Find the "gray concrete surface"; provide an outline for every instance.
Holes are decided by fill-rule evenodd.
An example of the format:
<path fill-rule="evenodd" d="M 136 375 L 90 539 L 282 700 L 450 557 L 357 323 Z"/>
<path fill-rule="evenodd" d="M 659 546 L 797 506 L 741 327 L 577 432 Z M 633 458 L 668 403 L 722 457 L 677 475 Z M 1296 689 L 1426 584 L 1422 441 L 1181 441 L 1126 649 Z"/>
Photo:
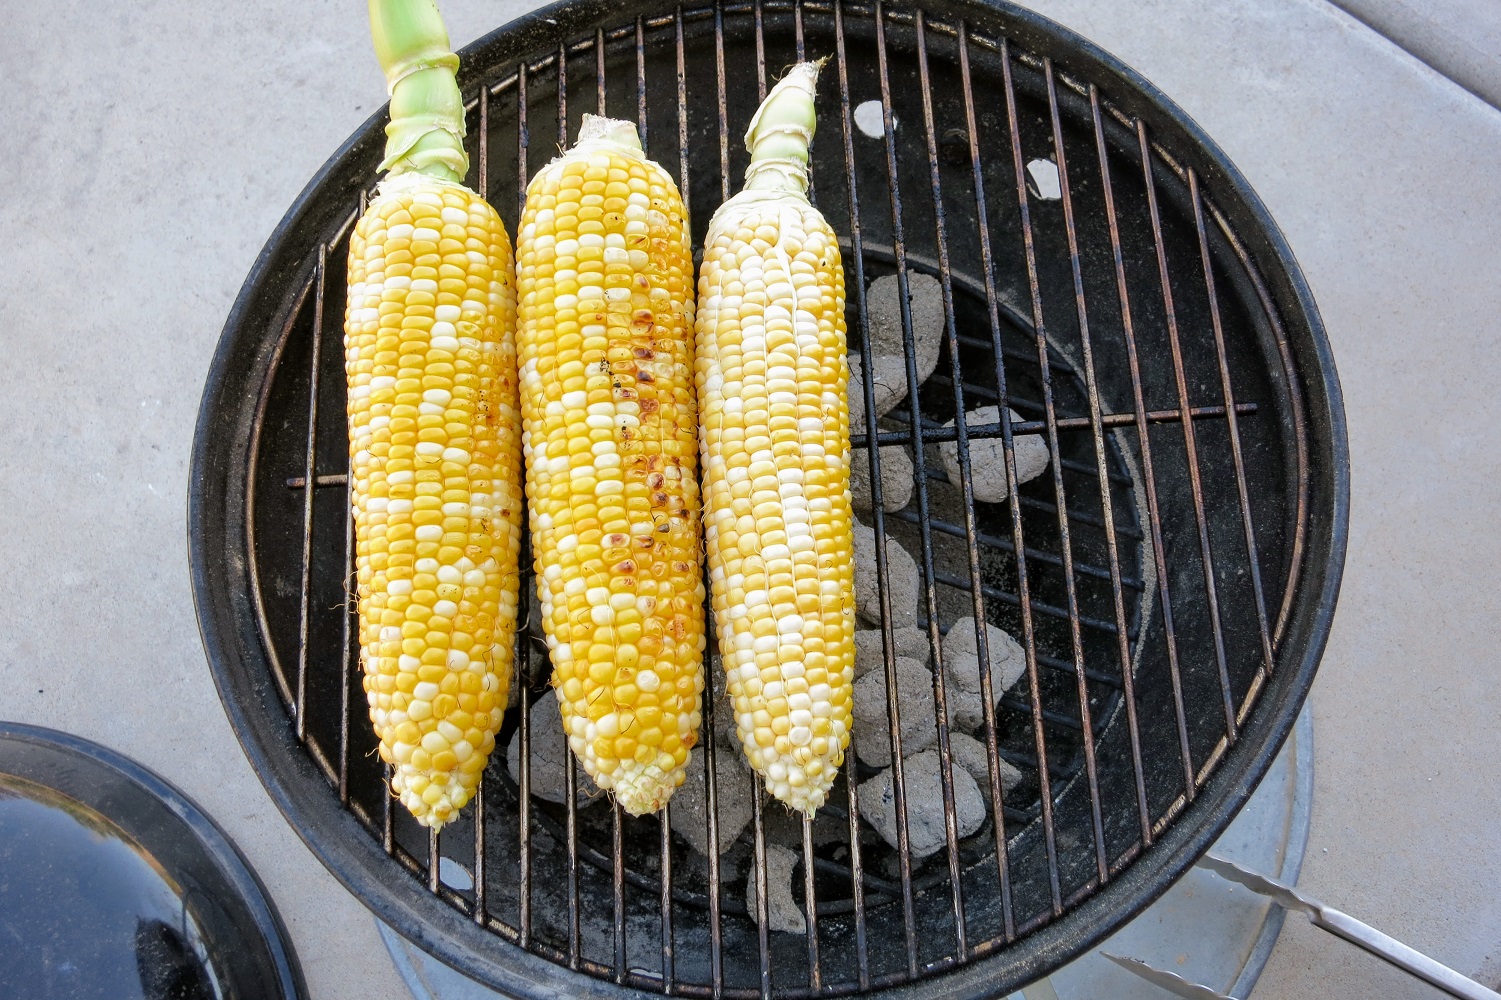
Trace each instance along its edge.
<path fill-rule="evenodd" d="M 8 89 L 0 111 L 0 155 L 10 175 L 0 191 L 0 344 L 6 363 L 0 391 L 0 716 L 94 737 L 152 766 L 200 801 L 238 841 L 277 899 L 318 1000 L 395 1000 L 406 995 L 365 912 L 302 846 L 253 776 L 219 707 L 198 642 L 186 572 L 184 514 L 188 456 L 201 383 L 223 319 L 259 247 L 310 175 L 379 102 L 384 91 L 366 41 L 363 4 L 267 2 L 252 7 L 169 3 L 20 5 L 8 11 L 0 64 Z M 1339 615 L 1314 694 L 1317 787 L 1305 887 L 1494 986 L 1501 977 L 1501 784 L 1496 778 L 1501 537 L 1497 531 L 1501 358 L 1494 348 L 1501 267 L 1501 114 L 1323 0 L 1038 0 L 1036 7 L 1118 53 L 1181 103 L 1223 145 L 1265 199 L 1304 266 L 1329 328 L 1346 393 L 1355 476 L 1350 551 Z M 1292 918 L 1256 997 L 1427 998 L 1437 994 Z M 510 17 L 526 4 L 445 0 L 443 7 L 460 45 Z"/>
<path fill-rule="evenodd" d="M 1501 5 L 1491 0 L 1332 0 L 1335 5 L 1492 105 L 1501 108 Z"/>

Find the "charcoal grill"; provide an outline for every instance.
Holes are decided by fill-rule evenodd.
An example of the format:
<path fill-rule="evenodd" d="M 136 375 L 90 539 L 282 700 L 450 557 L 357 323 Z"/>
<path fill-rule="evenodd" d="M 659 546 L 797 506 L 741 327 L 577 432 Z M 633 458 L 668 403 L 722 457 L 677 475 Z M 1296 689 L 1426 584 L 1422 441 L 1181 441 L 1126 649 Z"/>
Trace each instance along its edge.
<path fill-rule="evenodd" d="M 1292 726 L 1328 634 L 1346 541 L 1348 459 L 1338 381 L 1315 305 L 1287 246 L 1242 176 L 1185 113 L 1119 61 L 1054 23 L 1006 3 L 874 4 L 772 1 L 676 6 L 591 0 L 559 4 L 497 31 L 463 51 L 460 84 L 469 102 L 471 176 L 515 231 L 524 181 L 574 135 L 583 111 L 637 120 L 648 152 L 679 176 L 697 236 L 746 166 L 738 138 L 778 69 L 806 56 L 833 56 L 821 88 L 811 194 L 845 241 L 851 339 L 871 372 L 866 286 L 879 275 L 937 277 L 946 319 L 938 371 L 918 387 L 910 310 L 904 305 L 909 400 L 853 442 L 880 492 L 878 444 L 906 446 L 917 470 L 913 502 L 867 521 L 914 555 L 922 573 L 919 619 L 934 643 L 964 614 L 1002 626 L 1025 646 L 1027 674 L 984 718 L 993 792 L 1000 760 L 1024 774 L 974 835 L 958 836 L 941 670 L 934 673 L 947 847 L 922 861 L 873 835 L 847 785 L 874 772 L 852 756 L 817 823 L 798 823 L 759 798 L 748 831 L 720 858 L 701 858 L 670 832 L 667 816 L 631 820 L 604 800 L 554 805 L 531 794 L 528 705 L 546 689 L 547 657 L 524 630 L 518 638 L 519 687 L 498 742 L 522 741 L 516 780 L 497 751 L 475 804 L 437 836 L 393 808 L 365 716 L 346 588 L 351 566 L 340 327 L 347 237 L 375 182 L 384 112 L 367 122 L 310 183 L 267 244 L 232 310 L 207 382 L 195 443 L 189 526 L 195 597 L 211 669 L 236 732 L 278 805 L 325 864 L 388 924 L 452 966 L 511 995 L 1000 996 L 1058 966 L 1142 909 L 1198 857 L 1248 797 Z M 747 878 L 765 885 L 767 846 L 780 841 L 800 857 L 793 893 L 812 918 L 801 936 L 770 930 L 745 909 Z M 973 500 L 969 454 L 975 441 L 1002 440 L 1013 499 L 995 505 Z M 1012 442 L 1023 433 L 1046 435 L 1049 473 L 1017 487 Z M 716 834 L 715 739 L 706 737 L 708 841 Z M 895 671 L 886 560 L 880 560 L 887 678 Z M 965 475 L 951 485 L 936 449 L 955 441 Z M 868 136 L 853 110 L 877 100 L 883 126 Z M 1000 423 L 945 422 L 1000 401 Z M 874 418 L 869 381 L 851 399 Z M 724 727 L 707 699 L 705 732 Z"/>

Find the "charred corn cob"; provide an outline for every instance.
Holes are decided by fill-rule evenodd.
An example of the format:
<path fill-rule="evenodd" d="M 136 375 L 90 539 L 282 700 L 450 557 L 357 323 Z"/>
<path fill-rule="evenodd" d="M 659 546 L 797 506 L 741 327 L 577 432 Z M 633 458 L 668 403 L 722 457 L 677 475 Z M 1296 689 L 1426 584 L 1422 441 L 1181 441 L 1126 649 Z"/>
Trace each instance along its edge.
<path fill-rule="evenodd" d="M 698 736 L 704 648 L 692 343 L 693 310 L 692 263 L 684 204 L 669 174 L 645 157 L 633 125 L 586 114 L 575 148 L 543 168 L 530 184 L 518 233 L 519 357 L 528 499 L 540 606 L 565 733 L 584 769 L 633 816 L 658 810 L 683 780 L 689 753 Z"/>
<path fill-rule="evenodd" d="M 515 297 L 511 248 L 502 221 L 482 197 L 459 183 L 468 168 L 462 144 L 464 117 L 446 32 L 430 0 L 370 0 L 372 35 L 392 91 L 385 178 L 350 239 L 345 337 L 352 506 L 355 522 L 360 647 L 365 689 L 382 759 L 392 766 L 391 789 L 422 825 L 440 829 L 474 795 L 500 725 L 510 684 L 522 508 L 514 335 Z"/>
<path fill-rule="evenodd" d="M 750 762 L 775 797 L 809 816 L 824 802 L 850 739 L 854 649 L 853 558 L 844 281 L 836 235 L 806 197 L 808 148 L 814 129 L 813 91 L 819 64 L 802 62 L 773 89 L 753 119 L 745 141 L 753 155 L 743 191 L 720 207 L 710 224 L 699 281 L 696 373 L 702 432 L 706 545 L 717 634 L 740 739 Z"/>

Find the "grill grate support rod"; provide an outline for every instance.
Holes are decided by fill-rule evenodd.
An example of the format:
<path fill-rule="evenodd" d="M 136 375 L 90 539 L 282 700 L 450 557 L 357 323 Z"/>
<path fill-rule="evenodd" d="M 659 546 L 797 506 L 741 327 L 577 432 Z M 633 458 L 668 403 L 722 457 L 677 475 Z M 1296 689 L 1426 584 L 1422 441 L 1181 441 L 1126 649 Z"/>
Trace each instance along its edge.
<path fill-rule="evenodd" d="M 1101 885 L 1109 878 L 1093 728 L 1090 719 L 1089 695 L 1084 667 L 1072 549 L 1067 532 L 1063 479 L 1063 466 L 1057 443 L 1057 417 L 1052 400 L 1050 377 L 1043 366 L 1044 402 L 1049 423 L 1055 485 L 1062 527 L 1064 572 L 1076 672 L 1086 776 L 1090 792 L 1091 822 L 1093 828 L 1097 877 Z M 1088 316 L 1068 168 L 1060 121 L 1053 62 L 1046 58 L 1044 66 L 1052 142 L 1056 159 L 1077 316 L 1081 340 L 1088 339 Z M 1111 578 L 1114 607 L 1122 607 L 1118 570 Z M 1112 537 L 1114 526 L 1109 507 L 1102 509 L 1102 523 Z M 1101 478 L 1102 505 L 1109 504 L 1109 484 Z M 1104 470 L 1102 442 L 1096 441 L 1099 469 Z M 1125 631 L 1124 614 L 1117 617 L 1117 629 Z M 1040 350 L 1046 353 L 1045 339 L 1039 329 Z"/>

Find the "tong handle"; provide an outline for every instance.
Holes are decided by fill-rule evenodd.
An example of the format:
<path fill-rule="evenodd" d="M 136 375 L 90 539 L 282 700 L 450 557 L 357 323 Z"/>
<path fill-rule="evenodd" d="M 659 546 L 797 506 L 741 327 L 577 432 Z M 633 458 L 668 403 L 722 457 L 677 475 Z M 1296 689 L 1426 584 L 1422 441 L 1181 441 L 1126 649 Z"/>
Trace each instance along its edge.
<path fill-rule="evenodd" d="M 1501 1000 L 1501 995 L 1464 976 L 1452 969 L 1355 918 L 1330 906 L 1324 905 L 1309 915 L 1314 924 L 1337 935 L 1461 1000 Z"/>

